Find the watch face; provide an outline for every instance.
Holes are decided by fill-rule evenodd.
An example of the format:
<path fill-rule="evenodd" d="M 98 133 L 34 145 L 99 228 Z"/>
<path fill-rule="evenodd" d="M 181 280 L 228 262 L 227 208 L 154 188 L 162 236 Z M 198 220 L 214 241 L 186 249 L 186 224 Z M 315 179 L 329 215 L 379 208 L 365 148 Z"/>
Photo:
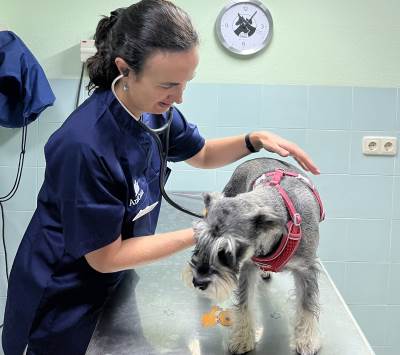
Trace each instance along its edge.
<path fill-rule="evenodd" d="M 230 51 L 242 55 L 249 55 L 260 51 L 268 45 L 272 37 L 272 26 L 273 28 L 272 18 L 267 8 L 259 0 L 240 0 L 228 4 L 220 13 L 216 22 L 216 30 L 218 38 L 223 46 Z"/>

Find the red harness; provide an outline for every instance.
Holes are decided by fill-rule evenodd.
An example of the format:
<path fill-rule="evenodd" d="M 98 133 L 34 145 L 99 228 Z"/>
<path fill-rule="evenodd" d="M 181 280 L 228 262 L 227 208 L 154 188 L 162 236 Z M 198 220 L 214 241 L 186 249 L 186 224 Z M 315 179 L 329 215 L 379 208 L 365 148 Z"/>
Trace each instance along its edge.
<path fill-rule="evenodd" d="M 283 236 L 277 249 L 271 256 L 261 257 L 252 256 L 252 260 L 261 270 L 265 271 L 278 272 L 282 270 L 296 251 L 300 243 L 302 237 L 301 226 L 302 217 L 296 210 L 292 201 L 280 184 L 283 177 L 287 176 L 299 179 L 305 183 L 310 189 L 314 195 L 320 207 L 320 221 L 324 220 L 325 216 L 325 213 L 320 196 L 314 185 L 305 177 L 299 174 L 292 172 L 283 170 L 279 168 L 272 172 L 265 173 L 256 180 L 253 184 L 253 190 L 258 184 L 263 184 L 275 187 L 278 191 L 282 198 L 290 215 L 290 219 L 287 223 L 287 228 L 288 234 Z"/>

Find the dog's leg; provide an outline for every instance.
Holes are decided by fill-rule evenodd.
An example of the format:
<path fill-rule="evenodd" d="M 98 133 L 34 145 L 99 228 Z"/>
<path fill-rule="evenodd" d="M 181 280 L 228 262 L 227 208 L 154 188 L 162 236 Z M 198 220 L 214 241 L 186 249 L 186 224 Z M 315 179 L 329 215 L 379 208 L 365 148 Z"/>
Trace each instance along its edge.
<path fill-rule="evenodd" d="M 296 288 L 296 296 L 297 300 L 296 315 L 294 334 L 294 343 L 293 345 L 298 353 L 302 355 L 314 355 L 320 350 L 320 335 L 318 326 L 319 310 L 319 297 L 318 278 L 319 270 L 317 262 L 306 267 L 300 267 L 293 270 L 293 272 Z"/>
<path fill-rule="evenodd" d="M 252 310 L 252 303 L 254 299 L 254 291 L 257 279 L 257 269 L 253 263 L 247 263 L 242 266 L 240 274 L 238 287 L 235 291 L 235 305 L 233 315 L 233 323 L 228 346 L 230 352 L 234 354 L 242 354 L 250 351 L 255 348 L 255 337 Z"/>

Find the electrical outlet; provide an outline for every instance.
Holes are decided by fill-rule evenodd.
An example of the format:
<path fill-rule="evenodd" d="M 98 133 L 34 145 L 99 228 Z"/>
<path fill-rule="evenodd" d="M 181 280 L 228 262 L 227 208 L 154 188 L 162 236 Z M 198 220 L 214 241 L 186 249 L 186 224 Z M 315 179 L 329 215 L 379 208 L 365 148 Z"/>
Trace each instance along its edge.
<path fill-rule="evenodd" d="M 375 136 L 364 136 L 362 143 L 362 152 L 366 155 L 396 155 L 397 151 L 397 137 Z"/>
<path fill-rule="evenodd" d="M 378 155 L 380 154 L 380 150 L 379 145 L 380 147 L 380 141 L 379 137 L 365 136 L 364 138 L 363 136 L 362 147 L 362 152 L 366 155 Z"/>
<path fill-rule="evenodd" d="M 381 147 L 380 145 L 382 155 L 396 155 L 397 149 L 397 138 L 395 137 L 382 137 L 381 140 Z"/>

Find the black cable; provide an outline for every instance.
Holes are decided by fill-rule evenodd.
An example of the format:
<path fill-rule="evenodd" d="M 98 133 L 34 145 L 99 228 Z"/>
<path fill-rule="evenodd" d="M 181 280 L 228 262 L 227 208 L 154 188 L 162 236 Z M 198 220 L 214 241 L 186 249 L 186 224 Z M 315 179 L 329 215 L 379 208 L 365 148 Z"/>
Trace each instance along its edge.
<path fill-rule="evenodd" d="M 16 178 L 12 187 L 9 193 L 4 196 L 0 197 L 0 206 L 2 222 L 1 231 L 3 248 L 4 250 L 5 268 L 7 284 L 9 280 L 9 274 L 8 255 L 5 236 L 5 216 L 3 202 L 10 200 L 14 196 L 18 189 L 21 180 L 23 167 L 26 148 L 27 132 L 27 127 L 26 118 L 24 118 L 24 124 L 22 129 L 21 150 L 19 157 L 19 159 Z M 0 324 L 0 330 L 3 326 L 3 324 Z"/>
<path fill-rule="evenodd" d="M 6 274 L 7 282 L 8 284 L 9 278 L 9 271 L 7 250 L 5 238 L 5 217 L 3 204 L 0 202 L 1 215 L 2 223 L 2 229 L 1 227 L 2 237 L 3 246 L 5 257 L 5 262 Z"/>
<path fill-rule="evenodd" d="M 24 121 L 24 125 L 22 130 L 22 134 L 21 151 L 19 157 L 18 167 L 17 170 L 17 175 L 14 184 L 9 193 L 8 193 L 4 196 L 0 197 L 0 202 L 5 202 L 11 199 L 15 194 L 19 186 L 20 181 L 21 179 L 25 153 L 27 134 L 27 127 Z"/>
<path fill-rule="evenodd" d="M 78 107 L 80 98 L 82 84 L 83 80 L 85 65 L 85 63 L 82 63 L 82 65 L 80 77 L 78 90 L 75 103 L 75 110 Z"/>

